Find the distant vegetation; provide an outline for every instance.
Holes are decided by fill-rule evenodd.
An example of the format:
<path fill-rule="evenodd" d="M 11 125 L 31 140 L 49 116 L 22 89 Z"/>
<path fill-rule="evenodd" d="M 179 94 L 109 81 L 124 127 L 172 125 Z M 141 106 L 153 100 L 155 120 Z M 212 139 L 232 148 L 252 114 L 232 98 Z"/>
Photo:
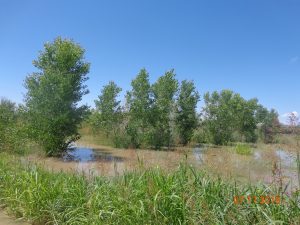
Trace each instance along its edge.
<path fill-rule="evenodd" d="M 91 124 L 95 131 L 101 131 L 106 133 L 107 137 L 112 139 L 116 147 L 152 148 L 159 149 L 162 147 L 171 147 L 177 145 L 186 145 L 191 142 L 211 143 L 218 145 L 226 145 L 233 142 L 245 142 L 254 143 L 260 140 L 266 143 L 272 143 L 276 141 L 276 134 L 278 133 L 280 126 L 277 112 L 273 109 L 270 111 L 258 103 L 257 99 L 246 100 L 238 94 L 228 90 L 224 90 L 220 92 L 207 93 L 203 96 L 205 104 L 201 112 L 197 113 L 196 108 L 200 98 L 199 92 L 196 89 L 194 82 L 185 80 L 180 83 L 175 79 L 174 70 L 168 71 L 153 84 L 149 84 L 149 75 L 145 69 L 142 69 L 135 79 L 131 82 L 132 89 L 127 92 L 125 105 L 122 107 L 119 95 L 121 88 L 112 82 L 102 88 L 99 99 L 95 101 L 96 105 L 96 109 L 91 111 L 91 114 L 87 121 Z"/>

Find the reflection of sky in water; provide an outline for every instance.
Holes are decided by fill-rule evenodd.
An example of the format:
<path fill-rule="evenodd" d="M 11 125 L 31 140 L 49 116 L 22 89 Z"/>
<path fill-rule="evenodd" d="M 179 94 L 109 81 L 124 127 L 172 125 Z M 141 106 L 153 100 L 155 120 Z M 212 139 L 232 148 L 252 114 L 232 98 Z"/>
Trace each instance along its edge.
<path fill-rule="evenodd" d="M 295 158 L 290 154 L 284 151 L 284 150 L 279 149 L 275 151 L 277 156 L 280 160 L 283 165 L 288 166 L 293 166 L 296 162 Z"/>
<path fill-rule="evenodd" d="M 89 148 L 77 147 L 76 147 L 67 151 L 67 153 L 63 156 L 63 160 L 67 162 L 73 161 L 80 162 L 91 162 L 95 161 L 104 162 L 109 162 L 113 161 L 120 162 L 124 160 L 122 157 L 116 156 L 113 155 L 109 152 L 102 151 Z"/>
<path fill-rule="evenodd" d="M 198 148 L 194 148 L 193 153 L 195 157 L 195 159 L 199 161 L 201 163 L 205 162 L 203 160 L 203 150 L 204 152 L 203 148 L 196 147 Z"/>
<path fill-rule="evenodd" d="M 261 153 L 259 151 L 255 151 L 254 154 L 254 159 L 257 160 L 261 159 Z"/>

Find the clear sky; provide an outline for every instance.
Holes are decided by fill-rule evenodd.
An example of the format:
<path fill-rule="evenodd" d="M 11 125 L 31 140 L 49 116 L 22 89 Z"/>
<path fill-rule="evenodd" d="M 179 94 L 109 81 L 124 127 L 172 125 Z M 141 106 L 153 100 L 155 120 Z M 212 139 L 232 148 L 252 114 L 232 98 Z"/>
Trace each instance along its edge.
<path fill-rule="evenodd" d="M 0 96 L 21 103 L 25 92 L 23 82 L 26 75 L 36 70 L 31 64 L 46 41 L 53 41 L 56 36 L 71 38 L 86 49 L 86 59 L 92 64 L 87 84 L 91 92 L 82 100 L 92 106 L 103 85 L 112 79 L 125 91 L 130 88 L 130 82 L 144 66 L 149 71 L 152 83 L 167 70 L 174 68 L 179 80 L 187 79 L 194 80 L 201 95 L 205 92 L 214 90 L 231 89 L 246 98 L 257 97 L 262 104 L 269 108 L 276 108 L 281 115 L 287 112 L 300 111 L 300 0 L 197 0 L 193 1 L 159 0 L 100 0 L 96 1 L 56 0 L 32 1 L 0 0 Z"/>

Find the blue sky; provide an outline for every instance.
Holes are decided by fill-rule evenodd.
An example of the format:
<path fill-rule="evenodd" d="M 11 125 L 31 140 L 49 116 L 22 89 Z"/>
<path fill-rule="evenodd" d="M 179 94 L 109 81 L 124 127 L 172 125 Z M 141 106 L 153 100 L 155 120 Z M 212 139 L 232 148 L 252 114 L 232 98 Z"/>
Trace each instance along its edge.
<path fill-rule="evenodd" d="M 91 92 L 82 100 L 92 106 L 102 86 L 112 79 L 125 91 L 130 88 L 130 82 L 144 66 L 149 71 L 152 83 L 167 70 L 174 68 L 179 80 L 187 79 L 194 80 L 201 95 L 205 92 L 214 90 L 231 89 L 246 98 L 257 97 L 264 106 L 276 109 L 282 115 L 287 112 L 300 111 L 300 9 L 300 0 L 208 0 L 204 1 L 134 0 L 78 1 L 74 0 L 54 1 L 28 1 L 0 0 L 0 95 L 21 104 L 25 91 L 23 81 L 27 74 L 36 71 L 32 64 L 44 42 L 51 41 L 58 36 L 72 38 L 86 49 L 86 59 L 92 64 L 87 84 Z"/>

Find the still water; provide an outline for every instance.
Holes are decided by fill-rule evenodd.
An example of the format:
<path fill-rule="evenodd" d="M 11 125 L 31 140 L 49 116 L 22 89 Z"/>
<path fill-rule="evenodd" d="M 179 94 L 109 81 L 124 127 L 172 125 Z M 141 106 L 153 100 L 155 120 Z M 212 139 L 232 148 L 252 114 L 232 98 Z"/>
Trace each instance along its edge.
<path fill-rule="evenodd" d="M 166 171 L 176 170 L 181 162 L 185 162 L 200 170 L 204 170 L 214 175 L 229 178 L 233 178 L 241 182 L 258 183 L 256 182 L 271 184 L 274 179 L 278 174 L 274 173 L 274 164 L 280 169 L 282 178 L 285 184 L 288 184 L 290 191 L 296 189 L 298 184 L 297 177 L 296 156 L 295 152 L 290 152 L 280 148 L 270 148 L 261 150 L 258 148 L 253 149 L 253 154 L 249 155 L 239 155 L 229 148 L 221 148 L 201 147 L 188 150 L 166 151 L 141 150 L 123 149 L 102 149 L 77 146 L 71 149 L 60 159 L 54 158 L 40 158 L 36 161 L 49 169 L 56 171 L 62 171 L 78 172 L 90 175 L 95 175 L 114 176 L 119 175 L 127 171 L 131 171 L 141 167 L 145 168 L 158 167 Z"/>

